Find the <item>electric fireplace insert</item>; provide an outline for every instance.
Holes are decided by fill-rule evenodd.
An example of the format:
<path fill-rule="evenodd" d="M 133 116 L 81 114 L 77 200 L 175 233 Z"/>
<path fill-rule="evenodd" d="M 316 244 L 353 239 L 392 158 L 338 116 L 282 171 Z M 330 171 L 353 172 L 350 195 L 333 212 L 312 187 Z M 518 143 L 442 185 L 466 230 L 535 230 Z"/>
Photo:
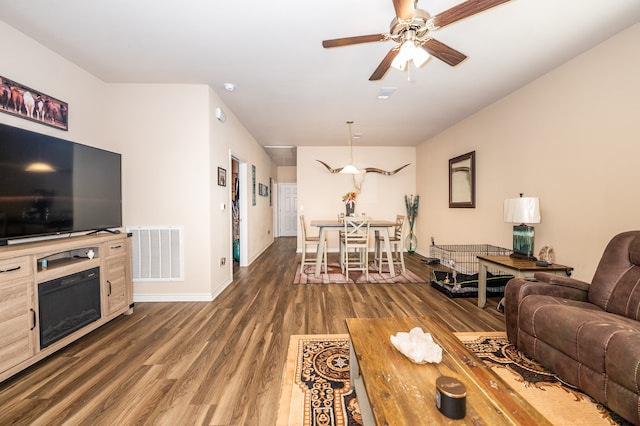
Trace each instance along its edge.
<path fill-rule="evenodd" d="M 98 267 L 42 283 L 38 286 L 40 337 L 40 348 L 43 349 L 68 335 L 101 318 L 100 297 L 100 273 Z"/>

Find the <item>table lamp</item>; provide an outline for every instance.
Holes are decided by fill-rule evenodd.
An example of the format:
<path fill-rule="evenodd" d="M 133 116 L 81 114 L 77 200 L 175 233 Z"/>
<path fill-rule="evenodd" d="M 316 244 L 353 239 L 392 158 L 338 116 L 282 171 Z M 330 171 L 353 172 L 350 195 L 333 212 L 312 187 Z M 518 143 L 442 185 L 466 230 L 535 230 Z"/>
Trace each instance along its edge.
<path fill-rule="evenodd" d="M 519 198 L 504 199 L 504 221 L 518 224 L 513 226 L 513 253 L 510 257 L 535 261 L 537 259 L 533 256 L 534 248 L 534 227 L 526 224 L 540 223 L 539 199 L 536 197 L 523 197 L 522 192 Z"/>

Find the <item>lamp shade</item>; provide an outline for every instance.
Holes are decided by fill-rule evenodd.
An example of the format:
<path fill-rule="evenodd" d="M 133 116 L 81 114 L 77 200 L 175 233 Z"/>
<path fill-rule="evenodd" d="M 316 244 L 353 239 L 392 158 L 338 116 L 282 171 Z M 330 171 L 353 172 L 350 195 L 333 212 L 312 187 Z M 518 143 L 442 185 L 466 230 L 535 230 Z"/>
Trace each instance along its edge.
<path fill-rule="evenodd" d="M 343 174 L 358 174 L 361 172 L 352 164 L 347 164 L 346 166 L 342 168 L 342 170 L 338 173 Z"/>
<path fill-rule="evenodd" d="M 413 60 L 415 66 L 418 67 L 422 66 L 430 57 L 429 53 L 417 45 L 415 41 L 413 39 L 404 41 L 400 48 L 399 52 L 392 62 L 390 66 L 401 71 L 405 71 L 410 61 Z"/>
<path fill-rule="evenodd" d="M 530 223 L 540 223 L 539 199 L 536 197 L 517 197 L 519 198 L 504 199 L 504 222 L 508 222 L 521 224 Z"/>

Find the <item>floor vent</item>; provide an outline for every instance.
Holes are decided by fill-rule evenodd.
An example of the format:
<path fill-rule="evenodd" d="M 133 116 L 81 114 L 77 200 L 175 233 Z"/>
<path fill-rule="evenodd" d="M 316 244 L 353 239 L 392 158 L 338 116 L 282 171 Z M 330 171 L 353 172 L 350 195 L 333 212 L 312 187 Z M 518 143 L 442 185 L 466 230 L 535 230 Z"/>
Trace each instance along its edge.
<path fill-rule="evenodd" d="M 132 234 L 132 254 L 133 280 L 138 282 L 153 281 L 183 281 L 183 254 L 182 227 L 131 227 L 126 230 Z"/>

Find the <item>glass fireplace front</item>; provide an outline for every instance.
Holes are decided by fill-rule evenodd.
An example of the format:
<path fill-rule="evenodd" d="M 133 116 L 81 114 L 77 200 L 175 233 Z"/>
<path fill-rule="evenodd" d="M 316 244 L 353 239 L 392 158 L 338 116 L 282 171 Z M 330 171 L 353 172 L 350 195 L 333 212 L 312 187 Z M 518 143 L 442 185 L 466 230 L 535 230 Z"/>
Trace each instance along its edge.
<path fill-rule="evenodd" d="M 101 318 L 100 297 L 100 276 L 99 267 L 88 270 L 42 283 L 38 286 L 40 337 L 40 348 L 42 349 L 52 344 L 66 336 Z"/>

